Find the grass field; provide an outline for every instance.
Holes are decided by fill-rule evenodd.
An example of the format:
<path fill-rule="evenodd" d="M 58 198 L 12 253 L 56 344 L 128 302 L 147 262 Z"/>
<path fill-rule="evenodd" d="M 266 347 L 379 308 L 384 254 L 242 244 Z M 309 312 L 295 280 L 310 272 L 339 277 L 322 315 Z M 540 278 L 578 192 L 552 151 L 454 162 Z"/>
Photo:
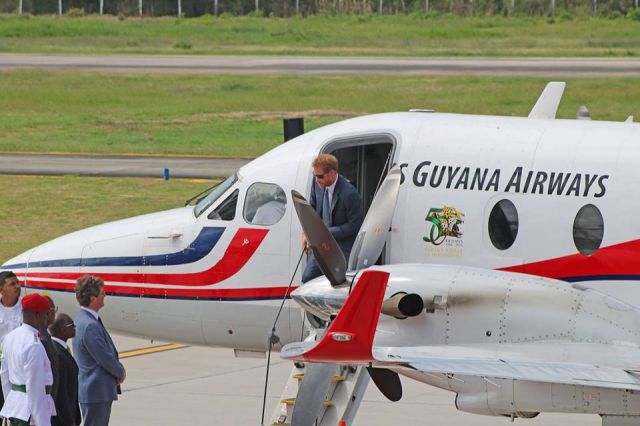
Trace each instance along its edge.
<path fill-rule="evenodd" d="M 640 21 L 629 18 L 612 19 L 593 17 L 570 19 L 484 17 L 426 16 L 416 15 L 314 16 L 306 18 L 268 18 L 251 17 L 217 18 L 209 16 L 188 19 L 166 18 L 129 18 L 123 21 L 111 16 L 74 18 L 50 16 L 20 17 L 9 15 L 0 15 L 0 52 L 41 53 L 126 54 L 202 54 L 321 55 L 416 56 L 640 56 Z"/>
<path fill-rule="evenodd" d="M 377 112 L 400 111 L 416 108 L 430 108 L 446 112 L 516 115 L 527 116 L 547 80 L 523 78 L 491 78 L 303 77 L 243 77 L 200 75 L 136 75 L 30 71 L 0 74 L 0 152 L 47 152 L 174 154 L 192 154 L 255 157 L 282 142 L 282 116 L 304 115 L 307 130 L 354 115 Z M 559 117 L 574 118 L 579 105 L 586 104 L 595 119 L 624 120 L 630 113 L 640 118 L 640 80 L 627 78 L 570 80 L 559 112 Z"/>
<path fill-rule="evenodd" d="M 61 235 L 96 224 L 145 213 L 182 206 L 189 197 L 212 185 L 212 181 L 169 180 L 138 178 L 120 178 L 28 176 L 14 176 L 0 175 L 0 185 L 2 192 L 3 207 L 0 211 L 0 222 L 3 228 L 3 236 L 0 240 L 0 264 L 27 249 Z"/>

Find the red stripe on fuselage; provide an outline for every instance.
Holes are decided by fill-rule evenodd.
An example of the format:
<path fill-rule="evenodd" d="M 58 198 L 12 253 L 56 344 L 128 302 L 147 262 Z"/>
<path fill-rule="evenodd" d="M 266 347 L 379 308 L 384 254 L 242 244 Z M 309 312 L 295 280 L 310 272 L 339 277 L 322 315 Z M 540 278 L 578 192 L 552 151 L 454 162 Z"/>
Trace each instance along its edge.
<path fill-rule="evenodd" d="M 109 295 L 125 296 L 181 298 L 234 299 L 250 299 L 281 298 L 293 292 L 297 287 L 291 287 L 287 293 L 287 287 L 272 287 L 252 288 L 230 289 L 186 289 L 157 288 L 125 286 L 118 286 L 105 284 L 105 290 Z M 29 280 L 26 288 L 35 288 L 39 290 L 62 291 L 70 292 L 75 290 L 75 283 L 65 283 L 34 280 Z"/>
<path fill-rule="evenodd" d="M 34 278 L 63 279 L 74 280 L 84 275 L 97 275 L 106 282 L 116 282 L 143 283 L 151 285 L 157 284 L 190 286 L 203 286 L 215 284 L 225 280 L 238 273 L 253 255 L 268 233 L 268 229 L 254 229 L 242 228 L 237 231 L 221 259 L 210 268 L 202 272 L 177 274 L 141 273 L 114 273 L 92 272 L 73 273 L 43 272 L 29 272 L 20 275 L 26 278 L 28 283 Z"/>
<path fill-rule="evenodd" d="M 640 252 L 640 240 L 635 240 L 598 249 L 593 255 L 575 254 L 547 260 L 498 269 L 503 271 L 516 272 L 557 279 L 617 275 L 640 275 L 640 263 L 638 259 Z"/>

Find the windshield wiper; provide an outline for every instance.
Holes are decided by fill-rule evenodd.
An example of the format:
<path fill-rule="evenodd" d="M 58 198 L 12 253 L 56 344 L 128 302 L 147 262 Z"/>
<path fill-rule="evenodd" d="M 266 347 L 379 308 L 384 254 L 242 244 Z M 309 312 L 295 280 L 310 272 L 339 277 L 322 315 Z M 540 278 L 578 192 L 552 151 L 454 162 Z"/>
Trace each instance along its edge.
<path fill-rule="evenodd" d="M 195 195 L 187 200 L 184 205 L 185 207 L 189 205 L 194 199 L 196 199 L 202 195 L 207 193 L 214 189 L 215 187 L 219 185 L 219 183 L 214 185 Z"/>

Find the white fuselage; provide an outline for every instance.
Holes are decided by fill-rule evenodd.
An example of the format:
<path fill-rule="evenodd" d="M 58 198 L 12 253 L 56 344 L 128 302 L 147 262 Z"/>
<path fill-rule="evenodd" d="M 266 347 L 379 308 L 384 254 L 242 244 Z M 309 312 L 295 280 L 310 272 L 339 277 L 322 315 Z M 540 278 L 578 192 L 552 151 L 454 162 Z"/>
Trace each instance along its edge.
<path fill-rule="evenodd" d="M 104 277 L 109 296 L 102 314 L 111 328 L 133 334 L 208 345 L 264 350 L 275 316 L 301 254 L 301 230 L 289 197 L 292 189 L 308 195 L 312 184 L 311 161 L 317 154 L 347 147 L 381 143 L 392 144 L 391 163 L 400 164 L 404 177 L 384 257 L 385 263 L 436 263 L 509 270 L 582 283 L 640 306 L 640 292 L 629 286 L 640 278 L 636 252 L 640 227 L 632 220 L 640 204 L 631 192 L 640 178 L 635 159 L 640 157 L 640 128 L 639 124 L 426 113 L 389 113 L 352 119 L 309 132 L 268 152 L 239 170 L 235 181 L 197 217 L 192 206 L 106 224 L 69 234 L 21 254 L 2 267 L 14 269 L 29 290 L 48 291 L 64 311 L 76 310 L 73 291 L 75 278 L 88 273 Z M 276 184 L 286 195 L 286 210 L 274 225 L 251 224 L 248 193 L 255 183 Z M 592 254 L 580 254 L 575 242 L 576 215 L 585 205 L 593 205 L 602 216 L 603 230 L 600 245 Z M 276 329 L 283 343 L 301 339 L 302 319 L 299 309 L 288 299 Z M 508 199 L 517 210 L 517 224 L 507 223 L 507 236 L 490 234 L 490 218 L 496 202 Z M 233 200 L 232 218 L 221 219 L 212 213 Z M 511 239 L 509 247 L 496 248 L 491 238 Z M 291 283 L 299 286 L 302 264 Z M 503 220 L 493 227 L 504 233 Z"/>

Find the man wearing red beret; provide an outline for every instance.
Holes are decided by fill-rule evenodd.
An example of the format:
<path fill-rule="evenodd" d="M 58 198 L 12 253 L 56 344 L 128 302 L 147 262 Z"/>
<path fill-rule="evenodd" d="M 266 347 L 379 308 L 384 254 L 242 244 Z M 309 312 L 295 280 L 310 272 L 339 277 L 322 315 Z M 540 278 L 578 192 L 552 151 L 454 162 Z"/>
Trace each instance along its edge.
<path fill-rule="evenodd" d="M 50 394 L 53 377 L 50 363 L 44 348 L 39 339 L 39 330 L 43 328 L 47 320 L 47 314 L 50 307 L 50 301 L 40 294 L 34 293 L 24 297 L 21 302 L 23 314 L 23 324 L 6 336 L 2 344 L 2 358 L 0 372 L 3 391 L 6 396 L 4 406 L 0 412 L 0 416 L 7 420 L 11 426 L 25 426 L 29 425 L 44 426 L 51 426 L 51 417 L 56 415 L 54 402 Z"/>

